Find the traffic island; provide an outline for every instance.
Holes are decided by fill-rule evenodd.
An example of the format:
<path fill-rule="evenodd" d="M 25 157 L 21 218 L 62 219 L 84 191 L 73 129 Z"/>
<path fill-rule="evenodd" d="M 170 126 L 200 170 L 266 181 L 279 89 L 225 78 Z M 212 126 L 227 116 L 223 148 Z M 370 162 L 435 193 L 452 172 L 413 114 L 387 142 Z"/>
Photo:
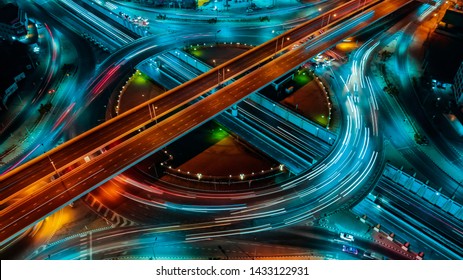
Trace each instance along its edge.
<path fill-rule="evenodd" d="M 239 190 L 260 187 L 274 183 L 277 178 L 285 175 L 285 168 L 280 168 L 279 164 L 251 146 L 215 122 L 210 121 L 166 148 L 171 156 L 169 160 L 161 164 L 162 174 L 159 180 L 170 185 L 177 185 L 188 188 L 216 191 L 224 191 Z"/>

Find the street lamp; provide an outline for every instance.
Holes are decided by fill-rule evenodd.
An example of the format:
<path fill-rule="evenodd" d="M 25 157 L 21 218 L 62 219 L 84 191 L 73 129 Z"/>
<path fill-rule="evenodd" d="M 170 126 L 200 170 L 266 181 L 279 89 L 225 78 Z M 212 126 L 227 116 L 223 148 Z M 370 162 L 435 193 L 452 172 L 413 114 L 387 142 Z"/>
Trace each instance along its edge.
<path fill-rule="evenodd" d="M 330 20 L 331 14 L 329 14 L 328 17 L 328 23 Z M 323 15 L 322 20 L 321 28 L 322 26 L 323 28 L 323 19 L 325 18 Z M 326 25 L 328 25 L 327 23 Z"/>
<path fill-rule="evenodd" d="M 156 109 L 157 111 L 158 107 L 153 107 L 155 122 L 156 126 L 158 122 L 157 120 Z"/>
<path fill-rule="evenodd" d="M 325 26 L 329 25 L 331 17 L 332 14 L 329 14 L 328 17 L 327 24 L 326 22 Z M 322 19 L 321 27 L 323 27 L 324 23 L 323 25 L 323 20 L 324 16 Z M 336 17 L 337 15 L 338 14 L 333 14 L 333 17 Z"/>
<path fill-rule="evenodd" d="M 279 38 L 277 38 L 276 42 L 275 51 L 275 56 L 278 50 Z M 282 39 L 281 37 L 281 45 L 280 49 L 283 49 L 285 38 L 284 36 Z M 286 40 L 289 41 L 290 39 L 290 37 L 286 37 Z"/>
<path fill-rule="evenodd" d="M 153 118 L 154 117 L 156 125 L 158 123 L 157 119 L 156 110 L 159 108 L 153 105 L 155 104 L 149 104 L 148 107 L 151 121 Z M 153 114 L 152 116 L 151 109 L 152 107 L 153 109 Z"/>
<path fill-rule="evenodd" d="M 330 19 L 330 17 L 329 17 L 327 25 L 329 25 Z M 334 19 L 337 15 L 338 14 L 333 14 Z M 331 15 L 330 14 L 330 16 L 331 16 Z"/>
<path fill-rule="evenodd" d="M 283 38 L 281 46 L 281 49 L 283 49 L 284 43 L 284 38 Z M 290 38 L 288 37 L 286 37 L 286 39 L 288 42 Z"/>
<path fill-rule="evenodd" d="M 54 179 L 60 178 L 61 183 L 67 193 L 68 190 L 65 183 L 64 182 L 62 177 L 60 177 L 57 169 L 55 165 L 48 152 L 45 151 L 45 148 L 43 143 L 41 143 L 41 145 L 44 149 L 44 152 L 47 156 L 56 174 L 56 178 Z M 72 205 L 73 201 L 72 201 L 70 205 Z"/>
<path fill-rule="evenodd" d="M 225 81 L 225 68 L 222 68 L 222 81 Z M 229 70 L 231 69 L 227 68 L 227 72 L 231 71 Z M 218 84 L 220 87 L 220 80 L 219 80 Z M 218 74 L 220 70 L 219 68 L 218 72 Z M 218 78 L 219 79 L 219 75 Z"/>
<path fill-rule="evenodd" d="M 45 148 L 43 143 L 41 143 L 41 145 L 44 149 L 44 152 L 48 158 L 56 174 L 57 179 L 59 175 L 58 172 L 58 171 L 53 161 L 48 153 L 49 152 L 45 152 Z"/>
<path fill-rule="evenodd" d="M 57 177 L 59 176 L 58 171 L 54 163 L 51 159 L 49 155 L 47 153 L 47 156 L 49 160 L 52 165 Z"/>

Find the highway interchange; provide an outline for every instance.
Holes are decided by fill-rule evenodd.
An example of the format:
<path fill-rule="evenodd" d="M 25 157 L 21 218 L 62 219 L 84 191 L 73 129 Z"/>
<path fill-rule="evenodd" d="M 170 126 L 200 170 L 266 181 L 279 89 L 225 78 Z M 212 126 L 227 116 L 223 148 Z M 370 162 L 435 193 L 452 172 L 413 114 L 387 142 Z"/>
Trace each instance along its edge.
<path fill-rule="evenodd" d="M 206 73 L 79 136 L 51 151 L 1 176 L 2 216 L 6 217 L 0 223 L 3 244 L 37 222 L 104 183 L 183 135 L 277 78 L 283 73 L 295 69 L 307 60 L 410 2 L 398 0 L 375 4 L 371 9 L 364 7 L 362 13 L 338 24 L 333 19 L 329 29 L 323 25 L 328 15 L 322 15 L 277 37 L 245 54 L 217 67 Z M 384 103 L 373 94 L 381 90 L 371 78 L 363 74 L 370 51 L 381 43 L 381 39 L 376 38 L 357 51 L 364 52 L 366 58 L 359 60 L 361 65 L 356 65 L 349 81 L 331 85 L 340 93 L 338 97 L 339 109 L 343 113 L 342 128 L 332 152 L 309 171 L 285 183 L 262 190 L 230 193 L 214 200 L 197 201 L 201 193 L 176 194 L 160 191 L 156 193 L 166 201 L 178 201 L 185 205 L 195 205 L 193 212 L 207 212 L 211 215 L 195 218 L 195 224 L 185 223 L 190 217 L 186 215 L 185 220 L 165 227 L 174 232 L 179 226 L 186 242 L 196 242 L 245 234 L 252 234 L 290 227 L 342 208 L 347 209 L 365 195 L 380 175 L 384 162 L 383 134 L 378 121 L 379 104 Z M 124 75 L 122 69 L 144 59 L 155 49 L 169 49 L 178 39 L 154 39 L 147 37 L 130 43 L 111 56 L 99 67 L 103 71 L 87 86 L 91 102 L 104 90 L 108 81 L 113 81 Z M 246 71 L 251 71 L 236 81 L 218 90 L 213 94 L 177 112 L 177 109 L 205 94 L 219 84 L 236 77 Z M 353 1 L 330 12 L 339 19 L 359 7 L 359 1 Z M 50 182 L 48 177 L 70 165 L 77 166 Z M 354 84 L 362 85 L 358 98 L 354 98 L 349 89 Z M 160 229 L 146 227 L 144 231 L 157 233 Z M 81 162 L 87 154 L 93 157 L 90 162 Z M 139 232 L 138 228 L 128 232 Z M 72 259 L 80 256 L 68 255 Z M 169 209 L 167 204 L 160 208 Z"/>

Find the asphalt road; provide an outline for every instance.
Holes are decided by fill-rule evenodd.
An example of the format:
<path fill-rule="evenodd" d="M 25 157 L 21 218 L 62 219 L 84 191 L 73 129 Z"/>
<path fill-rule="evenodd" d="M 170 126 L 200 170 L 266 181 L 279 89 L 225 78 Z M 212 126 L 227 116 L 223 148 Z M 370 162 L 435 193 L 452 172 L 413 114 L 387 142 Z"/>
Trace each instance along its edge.
<path fill-rule="evenodd" d="M 281 38 L 277 37 L 214 69 L 154 99 L 112 119 L 99 126 L 84 133 L 47 153 L 47 156 L 39 157 L 1 176 L 0 202 L 2 203 L 10 196 L 39 180 L 52 175 L 55 170 L 50 163 L 51 159 L 58 170 L 75 162 L 82 161 L 85 156 L 93 153 L 137 130 L 146 124 L 155 121 L 150 117 L 151 111 L 150 106 L 159 108 L 156 111 L 158 118 L 169 112 L 171 112 L 217 86 L 217 72 L 220 77 L 220 82 L 233 78 L 255 65 L 260 63 L 280 50 L 297 42 L 309 34 L 313 33 L 320 28 L 322 22 L 327 20 L 320 16 L 291 31 Z M 112 64 L 106 68 L 107 72 L 99 76 L 96 82 L 91 84 L 91 92 L 97 96 L 109 80 L 117 78 L 117 70 L 127 62 L 121 55 L 115 55 L 112 59 L 120 58 L 120 62 Z M 347 14 L 357 7 L 358 3 L 348 3 L 329 13 L 336 13 L 338 19 Z"/>
<path fill-rule="evenodd" d="M 346 24 L 334 31 L 318 37 L 315 43 L 310 43 L 308 47 L 296 48 L 284 55 L 277 58 L 234 83 L 218 91 L 214 94 L 183 110 L 108 151 L 95 158 L 88 164 L 82 166 L 66 174 L 61 178 L 50 183 L 47 187 L 6 209 L 5 219 L 0 222 L 1 232 L 3 243 L 23 229 L 71 201 L 92 190 L 110 178 L 132 166 L 137 161 L 142 160 L 156 151 L 202 123 L 210 119 L 233 104 L 290 70 L 295 68 L 309 58 L 330 47 L 335 43 L 358 31 L 410 1 L 397 0 L 376 6 L 374 13 L 368 12 L 355 21 Z M 198 240 L 215 235 L 223 235 L 241 233 L 252 230 L 259 231 L 285 226 L 310 217 L 328 207 L 336 207 L 337 202 L 350 200 L 349 194 L 358 186 L 359 180 L 366 177 L 365 170 L 354 184 L 343 190 L 340 186 L 333 192 L 327 188 L 323 190 L 316 188 L 310 199 L 311 203 L 298 204 L 302 194 L 296 195 L 298 201 L 292 200 L 286 203 L 288 210 L 271 210 L 279 212 L 280 220 L 270 222 L 272 217 L 266 217 L 252 226 L 226 231 L 203 233 L 188 237 L 193 240 Z M 361 162 L 355 166 L 361 169 L 370 170 L 375 161 L 375 151 L 368 162 Z M 236 216 L 226 221 L 235 223 L 246 221 Z M 345 174 L 347 183 L 352 177 L 352 173 Z M 304 190 L 306 185 L 299 183 Z M 246 219 L 255 219 L 251 215 Z M 322 200 L 316 199 L 324 195 Z M 41 200 L 45 203 L 37 203 Z M 214 82 L 216 77 L 214 72 Z"/>
<path fill-rule="evenodd" d="M 341 240 L 338 235 L 322 228 L 300 226 L 289 229 L 267 232 L 256 235 L 250 235 L 227 238 L 220 238 L 203 242 L 199 241 L 193 243 L 185 241 L 185 234 L 199 229 L 195 227 L 182 226 L 178 227 L 171 226 L 154 228 L 136 227 L 125 229 L 111 229 L 89 233 L 84 233 L 40 249 L 24 259 L 51 259 L 55 260 L 86 259 L 108 259 L 128 257 L 148 257 L 153 259 L 188 258 L 193 255 L 201 259 L 215 258 L 222 259 L 251 259 L 279 257 L 286 258 L 293 256 L 325 256 L 330 255 L 336 259 L 362 259 L 364 251 L 375 251 L 391 259 L 406 259 L 403 255 L 391 250 L 386 249 L 371 240 L 357 239 L 354 243 Z M 360 252 L 356 255 L 342 252 L 342 245 L 353 246 Z M 184 232 L 178 233 L 180 227 Z"/>
<path fill-rule="evenodd" d="M 462 222 L 451 216 L 445 212 L 417 196 L 412 194 L 404 188 L 391 181 L 386 178 L 383 178 L 375 188 L 376 192 L 384 199 L 378 202 L 384 210 L 386 209 L 395 215 L 402 218 L 408 223 L 416 228 L 421 229 L 422 233 L 435 240 L 443 246 L 463 257 L 463 241 Z M 421 240 L 425 238 L 416 237 Z"/>

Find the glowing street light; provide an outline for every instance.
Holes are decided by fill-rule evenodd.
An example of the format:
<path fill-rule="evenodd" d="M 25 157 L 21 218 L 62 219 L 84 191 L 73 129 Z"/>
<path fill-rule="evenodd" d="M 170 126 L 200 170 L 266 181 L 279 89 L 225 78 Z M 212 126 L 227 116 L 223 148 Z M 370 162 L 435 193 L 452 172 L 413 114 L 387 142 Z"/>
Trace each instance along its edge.
<path fill-rule="evenodd" d="M 58 171 L 55 165 L 48 152 L 44 152 L 49 160 L 56 174 L 56 177 L 60 176 L 59 175 Z M 42 142 L 41 145 L 45 151 L 45 149 L 44 145 Z"/>
<path fill-rule="evenodd" d="M 153 105 L 155 104 L 150 104 L 148 105 L 150 114 L 151 117 L 151 108 L 153 108 L 153 113 L 155 121 L 156 126 L 158 124 L 156 110 L 159 108 Z"/>

